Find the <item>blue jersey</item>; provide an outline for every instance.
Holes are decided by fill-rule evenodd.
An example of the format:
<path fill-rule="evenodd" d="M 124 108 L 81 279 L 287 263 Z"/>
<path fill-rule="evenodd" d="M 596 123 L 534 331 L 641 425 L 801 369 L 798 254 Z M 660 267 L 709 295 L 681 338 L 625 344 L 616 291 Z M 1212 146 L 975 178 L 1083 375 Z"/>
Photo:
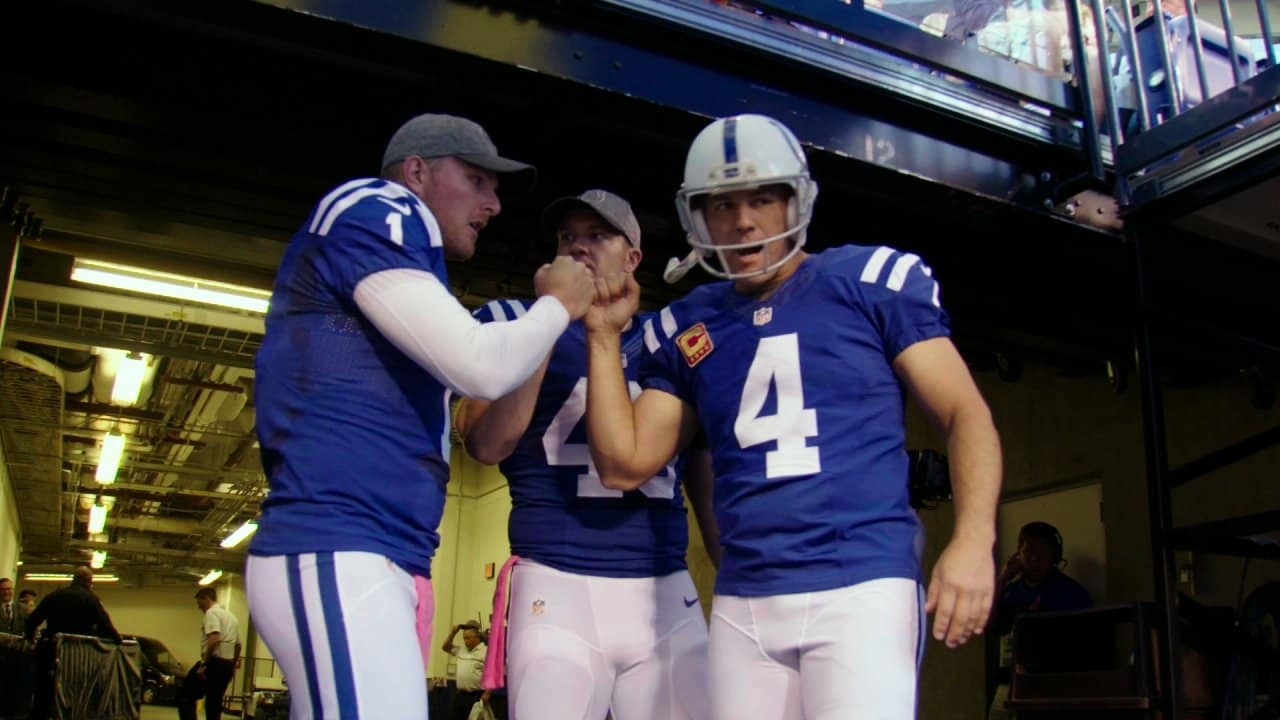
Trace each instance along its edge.
<path fill-rule="evenodd" d="M 410 572 L 426 575 L 436 546 L 448 475 L 449 393 L 441 383 L 396 348 L 363 317 L 353 299 L 354 288 L 367 275 L 394 268 L 430 272 L 448 287 L 440 230 L 433 215 L 419 199 L 397 183 L 368 178 L 341 185 L 322 200 L 288 245 L 273 288 L 263 344 L 256 358 L 257 433 L 270 490 L 250 553 L 268 555 L 329 551 L 368 551 L 386 556 Z"/>
<path fill-rule="evenodd" d="M 915 256 L 884 248 L 845 246 L 809 256 L 773 295 L 762 301 L 735 292 L 728 281 L 704 285 L 662 311 L 660 318 L 644 327 L 649 352 L 641 369 L 641 385 L 673 394 L 694 406 L 711 450 L 715 477 L 714 501 L 724 555 L 717 579 L 718 594 L 760 596 L 827 590 L 883 577 L 919 578 L 919 566 L 914 547 L 919 521 L 909 505 L 904 420 L 904 393 L 890 363 L 911 344 L 950 332 L 930 269 Z"/>
<path fill-rule="evenodd" d="M 508 479 L 512 501 L 508 532 L 513 553 L 567 572 L 606 577 L 657 577 L 684 569 L 688 530 L 678 479 L 679 461 L 636 490 L 625 493 L 603 487 L 595 470 L 587 447 L 585 415 L 587 379 L 585 333 L 582 323 L 574 322 L 556 342 L 529 426 L 512 454 L 498 466 Z M 622 338 L 624 368 L 634 396 L 640 394 L 635 370 L 644 351 L 640 327 L 644 317 L 640 315 Z M 476 311 L 475 316 L 484 322 L 514 318 L 527 310 L 528 303 L 507 300 L 490 302 Z"/>

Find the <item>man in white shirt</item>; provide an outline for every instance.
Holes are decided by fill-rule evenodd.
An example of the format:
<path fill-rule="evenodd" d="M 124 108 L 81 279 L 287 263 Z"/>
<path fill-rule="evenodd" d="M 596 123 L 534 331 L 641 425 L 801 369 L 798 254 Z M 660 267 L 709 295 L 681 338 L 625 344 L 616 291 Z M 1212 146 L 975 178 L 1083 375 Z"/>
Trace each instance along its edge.
<path fill-rule="evenodd" d="M 480 634 L 478 626 L 474 622 L 454 627 L 441 648 L 456 659 L 456 691 L 448 713 L 448 720 L 467 720 L 471 710 L 477 701 L 488 700 L 481 683 L 487 648 Z M 454 639 L 460 630 L 463 634 L 463 644 L 460 648 L 454 644 Z"/>
<path fill-rule="evenodd" d="M 201 662 L 188 674 L 179 701 L 179 715 L 182 720 L 196 720 L 195 707 L 197 699 L 203 697 L 205 701 L 205 720 L 221 720 L 223 698 L 233 676 L 239 659 L 240 645 L 238 621 L 231 613 L 217 603 L 216 589 L 204 586 L 195 593 L 196 604 L 203 612 Z"/>

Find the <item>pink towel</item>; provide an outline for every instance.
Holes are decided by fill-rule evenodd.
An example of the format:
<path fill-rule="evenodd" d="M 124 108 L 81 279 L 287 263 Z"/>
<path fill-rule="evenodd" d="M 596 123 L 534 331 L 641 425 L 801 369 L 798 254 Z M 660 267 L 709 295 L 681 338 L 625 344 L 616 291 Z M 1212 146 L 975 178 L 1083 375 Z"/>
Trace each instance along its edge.
<path fill-rule="evenodd" d="M 506 638 L 509 597 L 509 583 L 512 570 L 520 558 L 513 555 L 504 563 L 498 576 L 494 597 L 489 640 L 482 680 L 482 687 L 488 691 L 505 687 Z"/>
<path fill-rule="evenodd" d="M 431 652 L 431 639 L 433 627 L 434 603 L 433 588 L 429 578 L 415 574 L 413 577 L 417 600 L 415 616 L 415 629 L 425 669 L 428 665 Z"/>

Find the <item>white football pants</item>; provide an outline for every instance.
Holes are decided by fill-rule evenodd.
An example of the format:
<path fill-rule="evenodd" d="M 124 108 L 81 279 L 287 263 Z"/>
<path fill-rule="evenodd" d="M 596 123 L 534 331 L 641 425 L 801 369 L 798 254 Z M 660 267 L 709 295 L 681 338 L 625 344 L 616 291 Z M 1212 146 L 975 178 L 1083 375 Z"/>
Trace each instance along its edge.
<path fill-rule="evenodd" d="M 709 647 L 712 706 L 714 720 L 911 720 L 915 714 L 917 673 L 925 638 L 923 590 L 915 580 L 889 577 L 826 591 L 764 597 L 715 596 L 713 604 Z"/>
<path fill-rule="evenodd" d="M 282 670 L 290 690 L 290 718 L 294 720 L 427 720 L 428 713 L 423 661 L 415 626 L 415 612 L 419 599 L 412 576 L 384 556 L 362 552 L 326 552 L 279 556 L 249 556 L 246 566 L 246 591 L 254 623 Z"/>
<path fill-rule="evenodd" d="M 513 570 L 508 615 L 507 673 L 511 720 L 601 720 L 611 711 L 613 720 L 707 720 L 710 716 L 707 697 L 707 628 L 694 586 L 687 570 L 656 578 L 608 578 L 567 573 L 522 558 Z"/>

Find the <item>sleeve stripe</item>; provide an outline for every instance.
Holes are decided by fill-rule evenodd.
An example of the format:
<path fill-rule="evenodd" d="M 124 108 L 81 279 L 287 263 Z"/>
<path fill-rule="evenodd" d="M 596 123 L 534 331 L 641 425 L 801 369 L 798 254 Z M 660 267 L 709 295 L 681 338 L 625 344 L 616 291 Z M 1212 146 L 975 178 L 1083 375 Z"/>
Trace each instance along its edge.
<path fill-rule="evenodd" d="M 334 204 L 325 215 L 318 229 L 312 232 L 320 236 L 326 236 L 341 215 L 364 198 L 377 196 L 381 194 L 378 190 L 370 188 L 364 188 L 351 193 Z"/>
<path fill-rule="evenodd" d="M 652 317 L 644 322 L 643 328 L 645 344 L 647 349 L 650 353 L 656 353 L 659 348 L 659 343 L 654 330 Z"/>
<path fill-rule="evenodd" d="M 526 308 L 520 301 L 514 300 L 507 300 L 506 303 L 513 313 L 514 318 L 518 318 L 523 317 L 526 313 Z"/>
<path fill-rule="evenodd" d="M 360 186 L 372 182 L 368 179 L 359 179 L 345 183 L 332 191 L 321 200 L 317 206 L 313 219 L 308 231 L 315 234 L 320 225 L 322 219 L 329 211 L 333 203 L 346 193 Z"/>
<path fill-rule="evenodd" d="M 660 311 L 660 315 L 663 331 L 668 339 L 674 336 L 678 328 L 675 318 L 669 306 L 664 308 Z"/>
<path fill-rule="evenodd" d="M 880 274 L 884 266 L 894 251 L 890 248 L 882 246 L 875 250 L 864 268 L 859 280 L 865 283 L 874 284 L 878 282 Z"/>
<path fill-rule="evenodd" d="M 322 236 L 326 236 L 343 213 L 364 199 L 370 197 L 380 197 L 392 200 L 415 202 L 416 198 L 398 186 L 384 186 L 378 187 L 365 187 L 349 194 L 337 202 L 328 210 L 318 228 L 312 233 Z M 403 212 L 408 215 L 410 208 L 404 207 Z"/>
<path fill-rule="evenodd" d="M 886 284 L 888 289 L 897 292 L 901 291 L 905 283 L 908 273 L 913 266 L 920 261 L 919 256 L 914 254 L 905 254 L 897 259 L 893 266 Z"/>
<path fill-rule="evenodd" d="M 506 313 L 501 304 L 498 300 L 493 300 L 486 304 L 487 309 L 489 310 L 494 320 L 500 322 L 508 320 Z"/>

